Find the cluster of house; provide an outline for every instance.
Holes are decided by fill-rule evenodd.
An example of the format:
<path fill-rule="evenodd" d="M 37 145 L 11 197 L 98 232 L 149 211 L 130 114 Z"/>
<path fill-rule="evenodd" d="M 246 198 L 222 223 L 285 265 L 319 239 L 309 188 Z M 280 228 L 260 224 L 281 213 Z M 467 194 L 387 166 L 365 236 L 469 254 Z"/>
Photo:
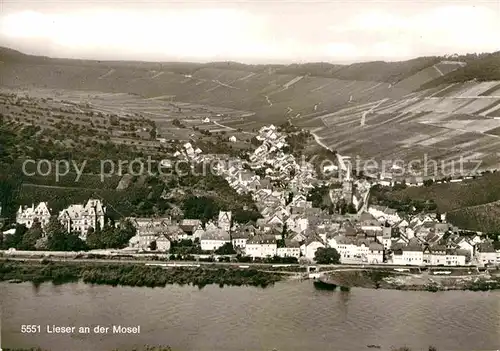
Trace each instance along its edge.
<path fill-rule="evenodd" d="M 220 211 L 217 221 L 204 224 L 198 219 L 185 219 L 175 224 L 168 218 L 159 218 L 131 219 L 138 229 L 136 237 L 131 239 L 130 247 L 148 249 L 152 242 L 156 240 L 156 250 L 167 252 L 172 241 L 184 239 L 199 240 L 202 251 L 214 251 L 228 243 L 242 254 L 255 258 L 280 257 L 304 257 L 312 262 L 318 248 L 335 248 L 340 255 L 340 263 L 355 264 L 433 265 L 456 266 L 470 264 L 500 264 L 500 251 L 495 251 L 491 243 L 479 233 L 473 236 L 464 236 L 458 229 L 445 222 L 445 216 L 425 215 L 415 216 L 411 218 L 401 218 L 394 210 L 378 206 L 371 206 L 361 215 L 346 216 L 326 214 L 318 208 L 314 208 L 304 195 L 286 196 L 285 192 L 261 189 L 254 194 L 260 199 L 262 219 L 244 224 L 232 223 L 231 212 Z"/>
<path fill-rule="evenodd" d="M 313 164 L 306 162 L 298 163 L 293 155 L 285 153 L 282 149 L 287 145 L 285 135 L 277 131 L 275 125 L 261 127 L 256 138 L 263 143 L 249 156 L 248 161 L 226 155 L 204 154 L 200 148 L 194 148 L 191 143 L 186 143 L 172 156 L 195 163 L 205 163 L 214 165 L 214 170 L 225 179 L 234 190 L 239 194 L 256 192 L 260 189 L 271 189 L 271 184 L 280 181 L 288 188 L 300 192 L 306 192 L 318 184 Z M 258 175 L 257 172 L 261 174 L 263 170 L 263 176 Z"/>
<path fill-rule="evenodd" d="M 58 219 L 68 232 L 78 233 L 81 239 L 86 240 L 87 233 L 92 229 L 103 228 L 105 223 L 106 207 L 102 204 L 101 200 L 95 199 L 90 199 L 84 204 L 73 204 L 59 212 Z M 16 214 L 16 222 L 30 228 L 36 223 L 40 224 L 43 230 L 50 221 L 52 214 L 47 202 L 41 202 L 37 205 L 25 206 L 20 206 Z"/>
<path fill-rule="evenodd" d="M 368 207 L 368 214 L 379 223 L 386 223 L 383 225 L 391 228 L 391 236 L 381 237 L 384 248 L 388 254 L 386 258 L 387 262 L 394 264 L 409 265 L 441 265 L 450 266 L 471 264 L 482 265 L 500 264 L 500 250 L 495 250 L 492 241 L 479 232 L 466 232 L 446 222 L 446 214 L 434 215 L 430 214 L 407 217 L 402 217 L 394 209 L 373 205 Z"/>
<path fill-rule="evenodd" d="M 280 181 L 285 183 L 288 188 L 301 192 L 311 190 L 317 182 L 316 172 L 313 165 L 308 162 L 297 162 L 293 155 L 282 151 L 288 145 L 286 139 L 286 135 L 278 131 L 274 125 L 262 127 L 255 138 L 262 142 L 249 157 L 250 165 L 251 169 L 256 170 L 263 169 L 266 177 L 274 181 Z"/>
<path fill-rule="evenodd" d="M 321 247 L 331 247 L 339 251 L 341 263 L 383 263 L 419 265 L 424 264 L 463 265 L 470 262 L 482 264 L 497 263 L 499 254 L 479 235 L 472 239 L 460 235 L 457 228 L 453 228 L 442 218 L 427 216 L 416 216 L 412 218 L 402 218 L 394 209 L 366 205 L 371 182 L 351 179 L 350 170 L 342 157 L 338 164 L 347 174 L 340 188 L 331 190 L 329 195 L 332 202 L 342 201 L 353 204 L 359 214 L 348 217 L 327 214 L 318 208 L 313 208 L 307 197 L 309 190 L 321 184 L 316 178 L 314 167 L 306 162 L 299 165 L 293 156 L 282 151 L 286 145 L 286 137 L 272 125 L 260 128 L 256 138 L 263 143 L 249 156 L 249 167 L 243 167 L 245 161 L 223 155 L 205 155 L 187 143 L 175 155 L 197 162 L 219 160 L 217 170 L 238 193 L 250 192 L 262 216 L 258 221 L 243 225 L 231 224 L 230 212 L 221 212 L 217 221 L 202 225 L 201 220 L 187 219 L 175 224 L 168 219 L 144 220 L 147 224 L 131 242 L 131 246 L 146 248 L 157 233 L 162 232 L 161 246 L 165 251 L 169 245 L 166 241 L 181 238 L 199 239 L 203 251 L 214 251 L 229 242 L 242 253 L 252 257 L 288 256 L 305 257 L 313 261 L 317 249 Z M 265 176 L 261 177 L 254 173 L 263 168 Z M 283 180 L 283 186 L 276 186 L 276 180 Z"/>
<path fill-rule="evenodd" d="M 278 248 L 278 243 L 282 238 L 282 233 L 275 231 L 266 231 L 259 229 L 255 222 L 242 225 L 232 224 L 232 213 L 228 211 L 220 211 L 217 221 L 210 221 L 203 225 L 199 219 L 184 219 L 178 222 L 174 222 L 169 218 L 128 218 L 137 229 L 136 235 L 130 239 L 129 248 L 146 250 L 150 249 L 154 241 L 155 250 L 166 252 L 170 249 L 172 242 L 182 240 L 199 241 L 201 250 L 212 253 L 226 244 L 232 244 L 233 248 L 244 255 L 263 258 L 277 256 L 298 258 L 302 255 L 299 242 L 292 240 L 285 240 L 286 245 Z"/>

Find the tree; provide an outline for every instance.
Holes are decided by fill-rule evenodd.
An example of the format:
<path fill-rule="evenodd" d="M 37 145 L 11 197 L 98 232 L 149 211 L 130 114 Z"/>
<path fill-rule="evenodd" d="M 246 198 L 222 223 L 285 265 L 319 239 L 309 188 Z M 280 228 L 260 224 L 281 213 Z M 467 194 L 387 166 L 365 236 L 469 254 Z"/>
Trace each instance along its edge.
<path fill-rule="evenodd" d="M 232 243 L 226 243 L 220 247 L 216 250 L 215 251 L 216 254 L 221 255 L 229 255 L 236 254 L 236 251 L 235 251 L 233 246 Z"/>
<path fill-rule="evenodd" d="M 48 251 L 84 251 L 88 249 L 86 243 L 81 239 L 77 233 L 68 233 L 63 225 L 59 221 L 56 217 L 52 217 L 47 226 L 45 230 L 47 236 L 47 240 L 45 245 Z"/>
<path fill-rule="evenodd" d="M 19 249 L 24 250 L 36 250 L 36 244 L 38 240 L 42 238 L 43 234 L 43 232 L 40 223 L 36 222 L 35 222 L 30 229 L 26 231 L 19 246 Z"/>
<path fill-rule="evenodd" d="M 201 197 L 191 196 L 185 200 L 182 207 L 184 214 L 184 218 L 199 219 L 205 222 L 210 219 L 214 219 L 219 211 L 219 206 L 213 198 L 207 197 Z"/>
<path fill-rule="evenodd" d="M 149 133 L 150 135 L 150 137 L 152 140 L 156 139 L 157 135 L 156 128 L 152 128 Z"/>
<path fill-rule="evenodd" d="M 427 179 L 423 181 L 423 185 L 427 187 L 431 186 L 434 182 L 432 179 Z"/>
<path fill-rule="evenodd" d="M 157 249 L 157 243 L 155 239 L 154 241 L 152 241 L 149 245 L 149 249 L 152 251 L 156 251 Z"/>
<path fill-rule="evenodd" d="M 47 244 L 47 249 L 50 251 L 83 251 L 87 250 L 87 246 L 85 242 L 81 239 L 77 233 L 66 233 L 59 231 L 53 233 L 48 237 Z"/>
<path fill-rule="evenodd" d="M 238 223 L 247 223 L 250 221 L 255 221 L 263 216 L 257 211 L 247 210 L 243 210 L 239 209 L 235 211 L 233 218 L 234 221 Z"/>
<path fill-rule="evenodd" d="M 339 264 L 340 262 L 340 255 L 335 248 L 318 248 L 315 254 L 315 261 L 319 264 Z"/>
<path fill-rule="evenodd" d="M 352 214 L 356 214 L 357 212 L 356 208 L 355 207 L 352 203 L 350 203 L 348 204 L 346 209 L 347 213 Z"/>
<path fill-rule="evenodd" d="M 45 228 L 45 233 L 49 236 L 54 233 L 59 232 L 65 233 L 66 229 L 62 223 L 58 220 L 56 216 L 52 216 L 49 221 L 49 222 Z"/>
<path fill-rule="evenodd" d="M 17 224 L 15 228 L 15 233 L 6 237 L 4 241 L 3 246 L 5 249 L 14 248 L 18 249 L 20 245 L 24 235 L 27 231 L 28 230 L 26 226 L 21 224 Z"/>
<path fill-rule="evenodd" d="M 119 249 L 123 248 L 127 246 L 130 239 L 136 234 L 136 230 L 132 224 L 128 221 L 124 221 L 120 226 L 116 228 L 106 224 L 102 230 L 96 230 L 87 234 L 87 244 L 89 248 L 96 249 Z"/>
<path fill-rule="evenodd" d="M 288 226 L 286 222 L 283 225 L 281 235 L 281 239 L 284 246 L 285 237 L 286 239 L 288 236 Z"/>

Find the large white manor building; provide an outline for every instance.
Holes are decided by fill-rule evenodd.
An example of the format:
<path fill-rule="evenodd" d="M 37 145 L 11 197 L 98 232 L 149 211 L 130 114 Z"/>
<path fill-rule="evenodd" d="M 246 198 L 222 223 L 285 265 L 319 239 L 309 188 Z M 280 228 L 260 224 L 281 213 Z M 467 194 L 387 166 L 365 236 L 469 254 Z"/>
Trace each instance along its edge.
<path fill-rule="evenodd" d="M 106 209 L 100 200 L 90 199 L 85 205 L 81 204 L 71 205 L 59 213 L 58 219 L 68 232 L 77 232 L 84 241 L 90 228 L 97 229 L 97 227 L 104 228 Z M 51 216 L 50 210 L 47 202 L 40 202 L 36 207 L 33 203 L 31 207 L 21 206 L 18 210 L 16 216 L 16 222 L 30 228 L 32 227 L 34 223 L 39 222 L 43 228 L 49 223 Z"/>
<path fill-rule="evenodd" d="M 105 223 L 105 217 L 106 209 L 100 200 L 93 199 L 89 199 L 85 205 L 81 204 L 71 205 L 67 208 L 61 211 L 58 218 L 61 223 L 65 226 L 67 231 L 78 233 L 81 238 L 85 241 L 89 229 L 103 228 Z"/>
<path fill-rule="evenodd" d="M 41 202 L 35 207 L 33 203 L 31 207 L 25 206 L 20 206 L 17 212 L 16 217 L 16 223 L 24 225 L 28 228 L 31 228 L 35 222 L 39 222 L 42 228 L 46 226 L 50 219 L 51 215 L 50 211 L 48 207 L 48 203 L 44 202 Z"/>

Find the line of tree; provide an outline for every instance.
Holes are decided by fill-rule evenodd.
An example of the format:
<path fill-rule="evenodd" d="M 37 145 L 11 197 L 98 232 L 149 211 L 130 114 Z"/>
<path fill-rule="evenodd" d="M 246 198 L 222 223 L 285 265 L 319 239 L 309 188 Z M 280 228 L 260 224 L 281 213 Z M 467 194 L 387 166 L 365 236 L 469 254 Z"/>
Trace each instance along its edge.
<path fill-rule="evenodd" d="M 130 239 L 136 234 L 136 230 L 130 222 L 126 221 L 116 227 L 109 225 L 104 226 L 104 228 L 95 230 L 90 229 L 85 242 L 78 233 L 72 232 L 68 233 L 65 227 L 54 216 L 43 230 L 40 223 L 36 222 L 29 228 L 20 224 L 16 225 L 14 234 L 8 235 L 0 243 L 2 249 L 7 249 L 14 248 L 18 250 L 22 250 L 33 251 L 37 250 L 58 251 L 85 251 L 91 249 L 121 249 L 127 246 Z"/>

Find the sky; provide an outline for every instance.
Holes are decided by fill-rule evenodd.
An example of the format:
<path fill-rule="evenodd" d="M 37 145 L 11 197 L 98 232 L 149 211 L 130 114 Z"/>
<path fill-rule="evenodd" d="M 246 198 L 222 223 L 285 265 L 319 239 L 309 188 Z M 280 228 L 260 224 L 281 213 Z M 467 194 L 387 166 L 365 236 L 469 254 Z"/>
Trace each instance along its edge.
<path fill-rule="evenodd" d="M 409 1 L 405 0 L 389 1 L 353 0 L 349 1 L 283 0 L 210 1 L 206 0 L 163 1 L 159 0 L 140 1 L 80 0 L 0 0 L 0 44 L 26 53 L 56 57 L 111 60 L 174 61 L 237 61 L 247 63 L 266 63 L 319 62 L 347 63 L 377 60 L 396 61 L 423 56 L 500 51 L 500 0 L 480 1 Z"/>

